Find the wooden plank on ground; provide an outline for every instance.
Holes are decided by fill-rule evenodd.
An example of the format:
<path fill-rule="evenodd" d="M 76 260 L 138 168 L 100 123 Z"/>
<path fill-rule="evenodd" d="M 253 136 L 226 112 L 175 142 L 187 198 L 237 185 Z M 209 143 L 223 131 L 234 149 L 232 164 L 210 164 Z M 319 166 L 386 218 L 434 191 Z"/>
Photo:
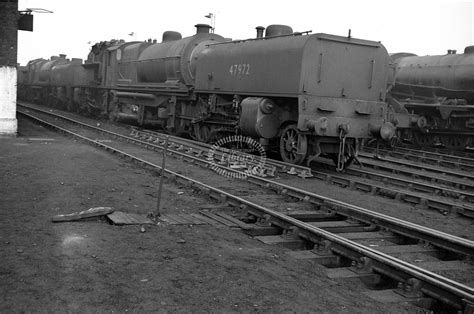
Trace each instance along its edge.
<path fill-rule="evenodd" d="M 367 282 L 372 282 L 374 283 L 378 281 L 380 277 L 380 275 L 370 272 L 363 272 L 361 273 L 353 271 L 353 269 L 348 267 L 343 267 L 341 268 L 330 268 L 326 269 L 326 273 L 328 278 L 333 279 L 347 279 L 356 278 L 363 281 L 364 282 L 369 283 Z"/>
<path fill-rule="evenodd" d="M 176 224 L 178 223 L 174 220 L 169 218 L 168 215 L 164 214 L 163 214 L 158 217 L 157 217 L 160 221 L 170 224 Z"/>
<path fill-rule="evenodd" d="M 258 236 L 254 237 L 255 239 L 260 241 L 266 244 L 283 246 L 283 247 L 295 250 L 299 250 L 303 248 L 304 244 L 304 241 L 298 238 L 287 238 L 283 237 L 280 235 L 276 235 L 274 236 Z"/>
<path fill-rule="evenodd" d="M 177 214 L 166 214 L 166 217 L 171 220 L 176 222 L 172 224 L 180 225 L 189 224 L 190 224 L 190 222 Z"/>
<path fill-rule="evenodd" d="M 229 227 L 238 227 L 238 225 L 226 219 L 216 215 L 215 214 L 208 211 L 202 210 L 198 212 L 199 213 L 209 218 L 217 221 Z"/>
<path fill-rule="evenodd" d="M 107 215 L 107 216 L 114 224 L 119 225 L 123 225 L 144 224 L 153 224 L 155 223 L 144 215 L 136 214 L 132 213 L 128 213 L 117 211 L 116 211 L 112 213 Z"/>
<path fill-rule="evenodd" d="M 305 221 L 309 220 L 326 219 L 335 215 L 327 213 L 314 211 L 296 210 L 294 210 L 290 212 L 285 213 L 287 214 L 287 215 L 296 219 L 302 220 Z"/>
<path fill-rule="evenodd" d="M 198 220 L 200 219 L 196 218 L 190 214 L 184 213 L 182 213 L 177 215 L 184 219 L 190 222 L 188 223 L 190 224 L 199 225 L 206 224 L 208 223 L 202 220 Z"/>
<path fill-rule="evenodd" d="M 210 224 L 209 220 L 205 217 L 201 215 L 195 214 L 179 213 L 181 214 L 164 214 L 157 218 L 166 223 L 173 225 L 199 225 Z"/>
<path fill-rule="evenodd" d="M 184 221 L 187 223 L 185 224 L 194 224 L 195 219 L 193 217 L 186 213 L 178 213 L 180 214 L 175 214 L 179 217 Z"/>
<path fill-rule="evenodd" d="M 53 216 L 52 219 L 53 222 L 59 222 L 76 221 L 87 218 L 96 217 L 102 216 L 110 214 L 114 212 L 114 209 L 110 207 L 95 207 L 84 211 L 76 212 L 68 214 L 60 215 Z"/>
<path fill-rule="evenodd" d="M 224 203 L 225 204 L 212 204 L 202 205 L 198 206 L 199 211 L 200 210 L 204 210 L 209 209 L 207 210 L 216 209 L 222 209 L 228 207 L 228 205 Z"/>
<path fill-rule="evenodd" d="M 339 235 L 347 239 L 354 240 L 378 240 L 382 239 L 386 241 L 392 241 L 397 240 L 397 236 L 393 234 L 377 232 L 356 232 L 354 233 L 340 233 Z"/>
<path fill-rule="evenodd" d="M 216 215 L 217 215 L 236 224 L 237 225 L 241 228 L 245 230 L 251 229 L 254 225 L 252 224 L 248 224 L 236 218 L 231 216 L 224 213 L 217 212 Z"/>
<path fill-rule="evenodd" d="M 200 214 L 196 214 L 192 213 L 191 216 L 208 224 L 213 225 L 221 225 L 220 223 L 214 220 Z"/>

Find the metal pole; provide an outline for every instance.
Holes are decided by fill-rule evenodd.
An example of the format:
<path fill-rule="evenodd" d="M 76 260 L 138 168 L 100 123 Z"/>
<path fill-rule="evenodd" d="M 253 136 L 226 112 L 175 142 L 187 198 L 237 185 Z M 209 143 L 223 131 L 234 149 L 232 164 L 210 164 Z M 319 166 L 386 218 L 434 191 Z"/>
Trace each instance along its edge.
<path fill-rule="evenodd" d="M 212 29 L 212 33 L 215 33 L 216 17 L 216 14 L 213 14 Z"/>
<path fill-rule="evenodd" d="M 161 175 L 159 184 L 157 204 L 156 215 L 154 215 L 159 217 L 161 214 L 160 210 L 161 208 L 162 188 L 163 184 L 165 167 L 167 150 L 168 146 L 169 136 L 166 136 L 165 144 L 163 152 L 162 162 L 161 171 L 160 175 Z"/>

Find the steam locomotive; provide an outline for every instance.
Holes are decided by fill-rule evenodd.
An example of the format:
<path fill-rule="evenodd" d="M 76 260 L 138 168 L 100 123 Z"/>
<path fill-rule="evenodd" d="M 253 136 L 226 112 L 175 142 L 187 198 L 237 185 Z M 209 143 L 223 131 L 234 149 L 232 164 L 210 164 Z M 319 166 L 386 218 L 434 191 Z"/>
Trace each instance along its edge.
<path fill-rule="evenodd" d="M 26 67 L 20 68 L 19 78 L 19 95 L 28 100 L 41 101 L 68 109 L 108 115 L 111 120 L 132 121 L 137 124 L 162 128 L 172 134 L 184 135 L 203 142 L 211 142 L 230 134 L 242 134 L 257 139 L 268 150 L 278 151 L 284 161 L 299 164 L 306 160 L 308 164 L 318 156 L 331 158 L 340 170 L 348 165 L 357 154 L 363 140 L 375 138 L 389 140 L 395 135 L 395 126 L 387 119 L 386 88 L 390 57 L 383 45 L 378 42 L 324 34 L 299 33 L 284 25 L 271 25 L 267 28 L 257 27 L 257 38 L 233 41 L 210 32 L 210 25 L 198 24 L 196 34 L 183 39 L 179 32 L 166 31 L 160 44 L 152 41 L 140 42 L 108 41 L 94 44 L 84 64 L 80 59 L 67 60 L 63 55 L 46 60 L 40 59 L 30 61 Z"/>
<path fill-rule="evenodd" d="M 469 147 L 474 147 L 474 46 L 467 46 L 462 54 L 456 54 L 456 51 L 448 50 L 448 55 L 419 56 L 409 53 L 400 53 L 391 55 L 396 67 L 396 74 L 395 83 L 389 94 L 405 109 L 408 114 L 418 115 L 417 123 L 412 128 L 397 128 L 404 133 L 403 137 L 411 137 L 419 146 L 442 146 L 454 150 L 463 150 Z"/>

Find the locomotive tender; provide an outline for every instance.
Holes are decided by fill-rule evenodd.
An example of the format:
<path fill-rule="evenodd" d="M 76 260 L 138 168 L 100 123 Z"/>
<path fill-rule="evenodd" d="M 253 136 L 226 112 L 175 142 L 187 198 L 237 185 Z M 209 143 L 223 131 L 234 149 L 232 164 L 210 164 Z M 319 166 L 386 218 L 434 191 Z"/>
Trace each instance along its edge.
<path fill-rule="evenodd" d="M 395 129 L 392 123 L 387 121 L 386 87 L 389 68 L 389 56 L 383 45 L 378 42 L 324 34 L 295 33 L 289 26 L 271 24 L 263 35 L 264 27 L 257 27 L 257 37 L 253 39 L 232 41 L 209 32 L 210 26 L 198 23 L 196 35 L 183 38 L 176 32 L 164 32 L 162 43 L 112 41 L 99 43 L 93 46 L 85 64 L 75 59 L 68 61 L 63 57 L 31 61 L 19 76 L 22 80 L 19 84 L 22 95 L 31 100 L 48 99 L 49 103 L 61 104 L 68 109 L 80 109 L 108 114 L 112 120 L 133 120 L 136 124 L 159 126 L 173 134 L 186 135 L 204 142 L 213 141 L 225 135 L 238 133 L 258 139 L 266 149 L 278 150 L 284 161 L 295 163 L 309 162 L 317 156 L 330 157 L 341 169 L 355 157 L 364 139 L 377 138 L 389 140 L 394 136 Z"/>
<path fill-rule="evenodd" d="M 391 55 L 396 67 L 396 73 L 395 84 L 390 93 L 409 113 L 419 115 L 417 127 L 405 129 L 405 133 L 412 137 L 416 143 L 422 146 L 442 145 L 450 149 L 463 150 L 467 147 L 474 147 L 474 46 L 465 47 L 463 55 L 449 49 L 447 55 L 419 56 L 409 53 L 400 53 Z"/>

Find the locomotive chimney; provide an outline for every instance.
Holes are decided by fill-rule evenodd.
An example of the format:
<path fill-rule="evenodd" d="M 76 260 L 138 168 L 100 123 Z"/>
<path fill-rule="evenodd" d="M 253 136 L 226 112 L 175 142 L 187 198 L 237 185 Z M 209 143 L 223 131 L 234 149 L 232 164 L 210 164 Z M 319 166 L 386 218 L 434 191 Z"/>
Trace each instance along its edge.
<path fill-rule="evenodd" d="M 206 24 L 197 24 L 195 25 L 196 29 L 196 34 L 206 34 L 210 33 L 211 26 Z"/>
<path fill-rule="evenodd" d="M 257 26 L 256 28 L 257 32 L 256 38 L 259 39 L 263 38 L 263 34 L 264 34 L 265 27 L 261 26 Z"/>

